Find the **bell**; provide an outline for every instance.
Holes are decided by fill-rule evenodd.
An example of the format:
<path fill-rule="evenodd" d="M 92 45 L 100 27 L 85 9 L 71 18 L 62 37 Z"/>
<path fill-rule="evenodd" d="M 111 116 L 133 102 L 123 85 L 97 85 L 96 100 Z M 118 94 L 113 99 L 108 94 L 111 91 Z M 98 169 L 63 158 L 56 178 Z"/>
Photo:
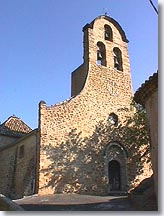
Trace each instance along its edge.
<path fill-rule="evenodd" d="M 115 60 L 115 65 L 119 65 L 118 59 L 116 57 Z"/>
<path fill-rule="evenodd" d="M 100 50 L 98 50 L 97 54 L 97 58 L 98 60 L 102 60 L 102 54 Z"/>
<path fill-rule="evenodd" d="M 114 68 L 118 70 L 119 68 L 119 64 L 118 59 L 115 55 L 114 58 Z"/>
<path fill-rule="evenodd" d="M 109 39 L 110 37 L 109 33 L 106 31 L 105 34 L 105 39 Z"/>

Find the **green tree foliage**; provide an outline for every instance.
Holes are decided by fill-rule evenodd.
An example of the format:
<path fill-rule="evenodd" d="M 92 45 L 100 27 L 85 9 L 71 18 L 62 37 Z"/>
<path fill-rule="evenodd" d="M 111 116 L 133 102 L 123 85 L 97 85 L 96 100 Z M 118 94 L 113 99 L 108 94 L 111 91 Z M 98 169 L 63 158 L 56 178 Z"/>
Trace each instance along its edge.
<path fill-rule="evenodd" d="M 149 128 L 147 122 L 146 112 L 144 108 L 140 105 L 138 104 L 134 101 L 132 101 L 131 106 L 131 107 L 134 111 L 134 112 L 131 116 L 127 116 L 126 119 L 124 128 L 125 132 L 125 141 L 130 147 L 131 148 L 134 146 L 136 146 L 136 148 L 141 147 L 141 158 L 145 157 L 145 159 L 148 163 L 150 160 L 150 137 Z"/>

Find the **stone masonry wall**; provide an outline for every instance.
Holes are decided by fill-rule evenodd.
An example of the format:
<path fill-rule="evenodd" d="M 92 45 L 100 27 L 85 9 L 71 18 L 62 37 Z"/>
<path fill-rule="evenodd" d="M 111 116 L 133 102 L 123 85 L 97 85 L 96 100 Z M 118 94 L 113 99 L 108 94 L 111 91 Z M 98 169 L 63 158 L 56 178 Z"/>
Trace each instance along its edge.
<path fill-rule="evenodd" d="M 40 149 L 39 185 L 39 194 L 63 193 L 72 192 L 87 194 L 107 194 L 108 190 L 108 182 L 106 170 L 106 161 L 104 155 L 105 149 L 108 144 L 113 141 L 112 136 L 109 131 L 109 140 L 100 139 L 99 132 L 102 128 L 101 125 L 105 125 L 108 120 L 109 114 L 113 112 L 118 115 L 119 123 L 123 123 L 125 116 L 125 112 L 118 112 L 119 109 L 127 107 L 130 111 L 130 106 L 132 94 L 132 88 L 127 43 L 123 41 L 117 27 L 103 17 L 100 17 L 94 20 L 93 28 L 88 27 L 84 31 L 84 39 L 87 33 L 86 41 L 84 41 L 84 63 L 88 65 L 88 74 L 83 90 L 75 97 L 71 98 L 64 102 L 51 106 L 47 106 L 45 102 L 41 102 L 39 108 Z M 106 47 L 107 66 L 97 65 L 97 42 L 102 40 Z M 118 47 L 122 52 L 123 68 L 123 72 L 114 69 L 113 52 L 113 47 Z M 104 24 L 110 25 L 113 31 L 113 42 L 104 40 Z M 120 135 L 120 142 L 125 145 Z"/>
<path fill-rule="evenodd" d="M 5 195 L 13 199 L 20 198 L 24 196 L 25 195 L 29 195 L 33 193 L 34 193 L 35 176 L 36 150 L 36 136 L 37 136 L 35 131 L 29 134 L 31 135 L 26 135 L 26 137 L 20 139 L 6 148 L 0 150 L 0 176 L 1 174 L 0 183 L 0 193 Z M 25 150 L 21 150 L 22 147 Z"/>
<path fill-rule="evenodd" d="M 71 96 L 74 96 L 78 94 L 83 89 L 87 75 L 87 69 L 84 64 L 83 64 L 79 66 L 76 70 L 72 72 L 71 81 L 72 85 L 71 86 Z"/>
<path fill-rule="evenodd" d="M 151 138 L 151 157 L 153 168 L 154 177 L 155 181 L 155 187 L 157 198 L 158 196 L 158 89 L 156 89 L 148 99 L 145 104 L 146 109 L 147 113 L 148 120 L 149 122 Z"/>
<path fill-rule="evenodd" d="M 19 138 L 14 137 L 10 136 L 12 137 L 4 135 L 3 135 L 0 134 L 0 147 L 2 147 L 7 145 L 18 139 Z"/>

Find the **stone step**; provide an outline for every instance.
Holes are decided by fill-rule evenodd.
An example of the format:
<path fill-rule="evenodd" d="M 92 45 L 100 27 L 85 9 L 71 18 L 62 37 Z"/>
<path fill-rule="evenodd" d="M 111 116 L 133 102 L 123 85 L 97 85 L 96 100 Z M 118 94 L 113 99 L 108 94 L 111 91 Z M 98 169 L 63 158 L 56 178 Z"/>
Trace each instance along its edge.
<path fill-rule="evenodd" d="M 111 191 L 107 194 L 110 196 L 127 196 L 128 194 L 128 192 L 126 191 Z"/>

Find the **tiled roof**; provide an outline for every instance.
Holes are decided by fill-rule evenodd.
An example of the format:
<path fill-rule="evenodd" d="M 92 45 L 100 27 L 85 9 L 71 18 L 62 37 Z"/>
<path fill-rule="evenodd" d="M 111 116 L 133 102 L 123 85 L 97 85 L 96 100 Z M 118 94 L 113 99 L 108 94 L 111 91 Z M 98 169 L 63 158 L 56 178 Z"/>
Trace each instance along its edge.
<path fill-rule="evenodd" d="M 26 134 L 32 131 L 32 129 L 27 125 L 19 118 L 13 115 L 14 116 L 9 117 L 5 122 L 0 125 L 0 134 L 12 136 L 21 137 L 21 136 Z"/>
<path fill-rule="evenodd" d="M 134 100 L 138 103 L 142 105 L 144 107 L 145 107 L 145 103 L 146 101 L 152 93 L 154 93 L 158 88 L 158 71 L 155 73 L 151 76 L 150 76 L 148 80 L 146 80 L 136 92 L 134 95 Z"/>

